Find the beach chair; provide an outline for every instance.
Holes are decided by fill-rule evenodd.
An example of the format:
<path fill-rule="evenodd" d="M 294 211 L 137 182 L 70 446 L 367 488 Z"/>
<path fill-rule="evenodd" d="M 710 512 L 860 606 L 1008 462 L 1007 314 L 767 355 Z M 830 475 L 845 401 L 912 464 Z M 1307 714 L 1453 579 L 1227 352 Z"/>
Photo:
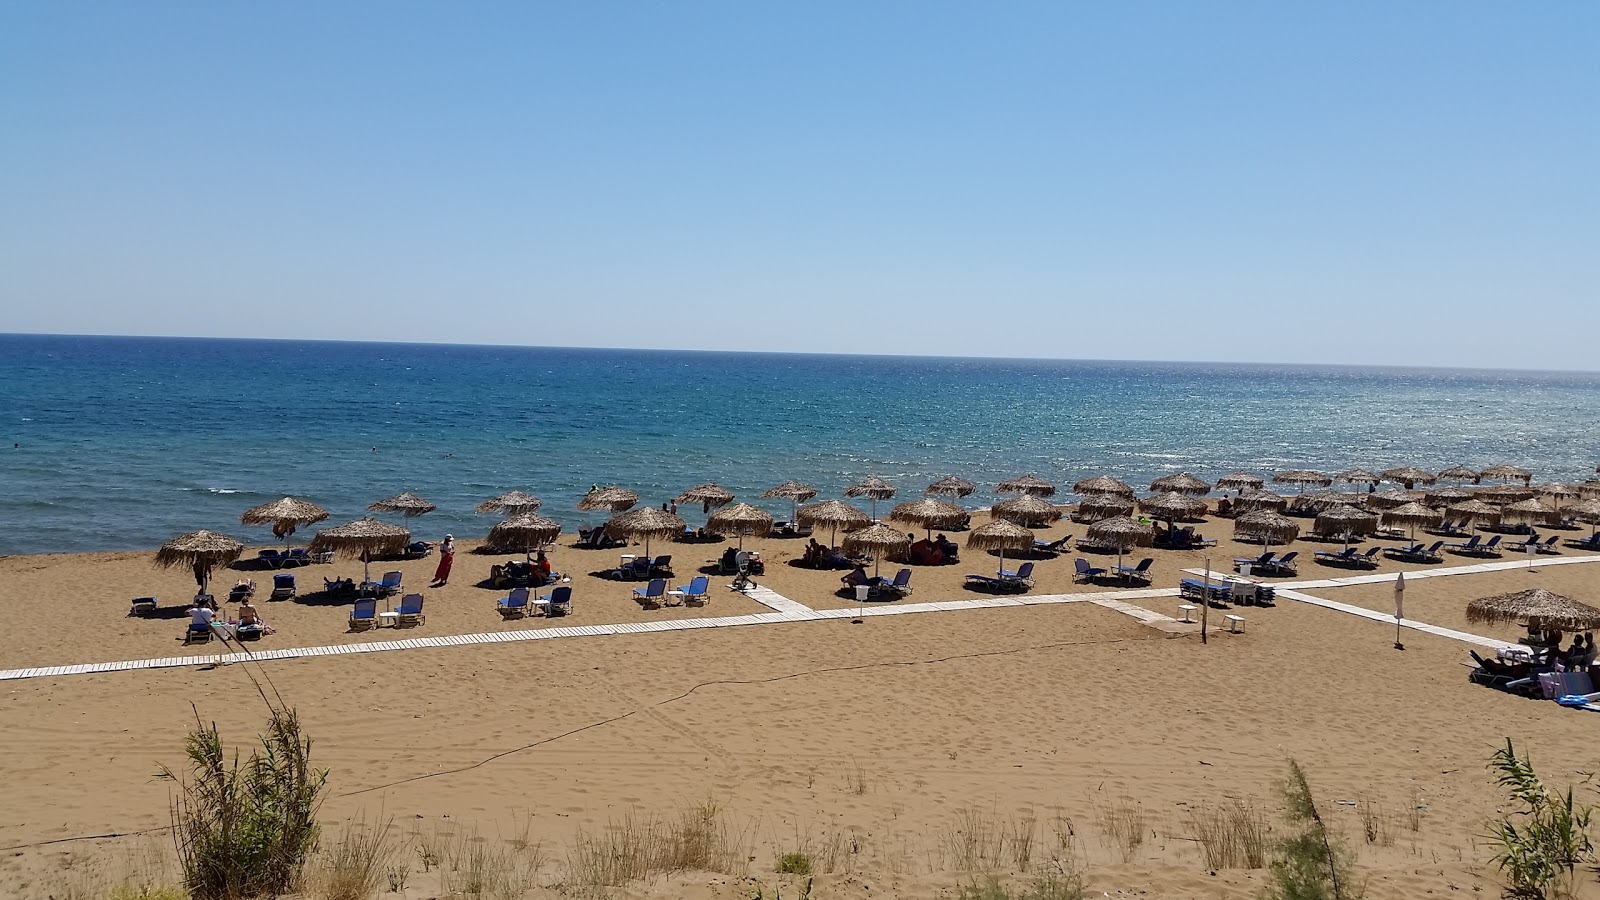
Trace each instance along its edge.
<path fill-rule="evenodd" d="M 190 623 L 186 629 L 183 643 L 186 645 L 194 642 L 207 643 L 214 637 L 214 631 L 211 625 Z"/>
<path fill-rule="evenodd" d="M 397 609 L 398 617 L 395 625 L 410 627 L 420 625 L 425 622 L 425 616 L 423 612 L 424 596 L 418 592 L 403 596 Z"/>
<path fill-rule="evenodd" d="M 1252 571 L 1258 568 L 1265 568 L 1270 564 L 1275 555 L 1275 551 L 1267 551 L 1258 557 L 1252 558 L 1234 558 L 1233 563 L 1235 571 L 1241 571 L 1243 566 L 1248 565 L 1252 567 Z"/>
<path fill-rule="evenodd" d="M 409 544 L 406 549 L 405 556 L 408 559 L 419 559 L 424 558 L 431 554 L 433 548 L 431 543 L 426 541 L 417 541 Z"/>
<path fill-rule="evenodd" d="M 900 568 L 892 580 L 881 580 L 870 586 L 869 596 L 892 595 L 899 597 L 907 595 L 911 592 L 910 580 L 913 572 L 910 568 Z"/>
<path fill-rule="evenodd" d="M 1149 569 L 1153 563 L 1153 558 L 1145 558 L 1137 565 L 1132 567 L 1126 566 L 1116 566 L 1115 569 L 1118 575 L 1126 582 L 1134 582 L 1149 583 L 1152 579 Z"/>
<path fill-rule="evenodd" d="M 260 561 L 275 569 L 282 567 L 285 563 L 288 557 L 287 552 L 274 549 L 263 549 L 258 551 L 258 557 Z"/>
<path fill-rule="evenodd" d="M 1034 566 L 1033 562 L 1025 562 L 1014 572 L 1002 570 L 998 573 L 998 579 L 1005 588 L 1012 590 L 1025 591 L 1032 588 L 1034 584 L 1032 574 Z"/>
<path fill-rule="evenodd" d="M 400 592 L 402 588 L 403 574 L 399 571 L 391 571 L 384 574 L 381 580 L 376 584 L 376 589 L 379 596 L 389 596 Z"/>
<path fill-rule="evenodd" d="M 1000 579 L 988 576 L 976 574 L 966 574 L 964 578 L 964 586 L 970 589 L 982 590 L 988 592 L 997 593 L 1008 589 L 1007 585 Z"/>
<path fill-rule="evenodd" d="M 633 590 L 634 598 L 645 609 L 656 609 L 662 606 L 666 590 L 666 580 L 662 578 L 651 579 L 647 587 Z"/>
<path fill-rule="evenodd" d="M 1474 534 L 1466 542 L 1455 542 L 1447 544 L 1446 548 L 1449 552 L 1466 555 L 1469 555 L 1477 549 L 1481 540 L 1481 536 Z"/>
<path fill-rule="evenodd" d="M 1544 542 L 1537 545 L 1536 549 L 1537 553 L 1541 554 L 1560 555 L 1560 550 L 1558 545 L 1559 535 L 1550 535 Z"/>
<path fill-rule="evenodd" d="M 330 580 L 324 577 L 324 593 L 332 597 L 348 595 L 356 592 L 356 585 L 352 578 Z"/>
<path fill-rule="evenodd" d="M 1491 537 L 1486 541 L 1468 550 L 1458 551 L 1464 554 L 1477 557 L 1492 557 L 1497 558 L 1502 556 L 1499 547 L 1501 536 L 1497 534 Z"/>
<path fill-rule="evenodd" d="M 297 595 L 297 588 L 295 575 L 290 573 L 275 574 L 273 589 L 268 599 L 274 601 L 278 600 L 295 599 Z"/>
<path fill-rule="evenodd" d="M 1034 542 L 1034 551 L 1039 552 L 1057 554 L 1065 551 L 1073 539 L 1073 535 L 1066 535 L 1054 541 L 1048 542 L 1036 539 Z"/>
<path fill-rule="evenodd" d="M 1295 562 L 1299 551 L 1291 551 L 1281 556 L 1270 560 L 1259 568 L 1253 568 L 1252 573 L 1265 576 L 1282 577 L 1297 575 L 1297 566 Z"/>
<path fill-rule="evenodd" d="M 571 596 L 572 590 L 570 586 L 560 586 L 553 589 L 550 594 L 538 596 L 538 605 L 542 607 L 546 616 L 552 617 L 568 615 L 571 610 Z"/>
<path fill-rule="evenodd" d="M 1076 558 L 1074 565 L 1074 582 L 1089 582 L 1096 578 L 1107 574 L 1107 569 L 1093 566 L 1086 560 L 1082 558 Z"/>
<path fill-rule="evenodd" d="M 152 596 L 136 598 L 131 601 L 131 606 L 128 617 L 147 617 L 155 615 L 159 606 L 157 597 Z"/>
<path fill-rule="evenodd" d="M 496 608 L 504 620 L 526 617 L 528 611 L 529 599 L 529 589 L 525 587 L 519 587 L 510 591 L 508 596 L 496 600 Z"/>
<path fill-rule="evenodd" d="M 363 598 L 356 601 L 349 619 L 349 627 L 351 631 L 363 631 L 376 626 L 377 620 L 377 601 L 373 598 Z"/>
<path fill-rule="evenodd" d="M 228 598 L 229 602 L 241 602 L 250 599 L 254 596 L 255 584 L 253 580 L 251 581 L 245 581 L 234 585 L 230 591 Z"/>
<path fill-rule="evenodd" d="M 1340 551 L 1316 551 L 1315 560 L 1320 563 L 1326 565 L 1345 566 L 1350 565 L 1358 552 L 1358 548 L 1350 547 Z"/>
<path fill-rule="evenodd" d="M 672 555 L 656 556 L 656 558 L 648 563 L 648 574 L 652 576 L 658 575 L 670 577 L 674 574 L 671 567 Z"/>
<path fill-rule="evenodd" d="M 681 595 L 684 604 L 699 606 L 706 602 L 709 579 L 702 575 L 692 579 L 689 585 L 676 588 Z"/>

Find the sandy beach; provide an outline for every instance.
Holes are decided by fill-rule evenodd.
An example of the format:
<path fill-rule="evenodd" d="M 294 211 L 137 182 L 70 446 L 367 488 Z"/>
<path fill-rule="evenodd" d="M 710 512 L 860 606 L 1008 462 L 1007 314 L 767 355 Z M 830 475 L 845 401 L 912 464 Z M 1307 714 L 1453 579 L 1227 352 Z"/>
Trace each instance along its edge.
<path fill-rule="evenodd" d="M 1266 877 L 1261 869 L 1208 869 L 1194 836 L 1196 816 L 1240 799 L 1281 831 L 1273 785 L 1291 756 L 1307 770 L 1380 899 L 1499 891 L 1479 835 L 1503 801 L 1484 764 L 1508 735 L 1558 784 L 1595 770 L 1591 717 L 1467 683 L 1467 643 L 1409 630 L 1397 652 L 1392 625 L 1285 599 L 1271 609 L 1243 608 L 1244 633 L 1210 635 L 1091 602 L 1119 588 L 1074 583 L 1071 553 L 1036 563 L 1034 597 L 1068 595 L 1073 602 L 804 621 L 499 643 L 3 681 L 5 818 L 0 824 L 0 894 L 43 898 L 164 840 L 171 783 L 153 777 L 160 765 L 180 766 L 183 730 L 199 714 L 242 743 L 265 721 L 257 681 L 300 711 L 330 783 L 323 818 L 334 835 L 349 821 L 387 822 L 410 866 L 405 897 L 444 896 L 450 883 L 418 862 L 417 843 L 475 834 L 487 846 L 540 847 L 539 895 L 572 889 L 575 853 L 589 839 L 714 802 L 726 852 L 721 871 L 658 875 L 613 891 L 614 896 L 737 898 L 797 881 L 773 871 L 779 854 L 805 851 L 816 864 L 815 897 L 946 897 L 978 867 L 1012 876 L 1053 866 L 1080 868 L 1091 896 L 1252 897 Z M 128 598 L 152 593 L 177 610 L 194 588 L 188 572 L 154 570 L 149 551 L 0 558 L 0 669 L 217 653 L 218 646 L 181 646 L 182 619 L 125 618 Z M 620 551 L 581 551 L 563 534 L 552 559 L 575 587 L 571 617 L 502 622 L 482 580 L 498 557 L 459 552 L 449 585 L 427 590 L 435 558 L 380 565 L 426 595 L 427 623 L 399 636 L 426 637 L 773 613 L 714 575 L 708 605 L 644 610 L 630 599 L 634 586 L 589 575 L 616 564 Z M 1406 594 L 1408 618 L 1509 642 L 1517 630 L 1468 625 L 1462 611 L 1469 599 L 1535 585 L 1593 602 L 1600 561 L 1411 580 Z M 347 633 L 348 604 L 257 601 L 275 632 L 251 650 L 391 641 L 391 630 Z M 837 592 L 841 573 L 792 567 L 805 542 L 774 537 L 746 541 L 768 561 L 760 585 L 816 611 L 855 607 Z M 888 607 L 974 599 L 961 576 L 996 568 L 990 555 L 965 549 L 960 565 L 914 568 L 912 595 Z M 1232 523 L 1214 518 L 1199 529 L 1222 541 L 1206 552 L 1133 551 L 1154 558 L 1153 588 L 1174 588 L 1185 569 L 1260 552 L 1226 540 Z M 1392 613 L 1392 583 L 1306 588 L 1306 594 Z M 723 544 L 668 544 L 681 585 Z M 360 576 L 360 564 L 343 561 L 294 569 L 304 591 L 329 576 Z M 1300 581 L 1351 576 L 1306 560 L 1321 544 L 1300 540 Z M 1124 601 L 1163 618 L 1180 616 L 1175 595 Z M 255 578 L 264 598 L 272 571 L 224 571 L 215 579 L 219 597 L 235 577 Z M 1082 526 L 1063 521 L 1039 535 L 1082 534 Z M 1376 572 L 1424 569 L 1385 561 Z M 1434 569 L 1474 563 L 1452 556 Z"/>

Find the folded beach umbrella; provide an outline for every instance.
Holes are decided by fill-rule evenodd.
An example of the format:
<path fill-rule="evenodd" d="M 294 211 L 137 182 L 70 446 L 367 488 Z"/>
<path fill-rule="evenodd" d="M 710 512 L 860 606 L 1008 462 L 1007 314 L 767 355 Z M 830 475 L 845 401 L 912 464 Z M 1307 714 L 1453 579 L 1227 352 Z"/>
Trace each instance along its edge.
<path fill-rule="evenodd" d="M 899 504 L 892 509 L 888 517 L 890 521 L 907 523 L 928 529 L 930 539 L 932 528 L 952 527 L 963 523 L 968 517 L 967 512 L 960 507 L 946 502 L 930 498 L 917 500 Z"/>
<path fill-rule="evenodd" d="M 1275 483 L 1291 484 L 1299 486 L 1303 492 L 1305 485 L 1329 486 L 1332 482 L 1332 478 L 1320 472 L 1312 470 L 1291 470 L 1275 474 L 1272 480 Z"/>
<path fill-rule="evenodd" d="M 1348 549 L 1352 535 L 1369 535 L 1378 525 L 1378 514 L 1361 508 L 1340 504 L 1325 509 L 1316 517 L 1313 528 L 1320 535 L 1343 535 L 1344 547 Z"/>
<path fill-rule="evenodd" d="M 1417 483 L 1432 484 L 1437 481 L 1437 476 L 1433 473 L 1409 466 L 1387 469 L 1380 474 L 1380 479 L 1401 484 L 1408 490 L 1413 489 Z"/>
<path fill-rule="evenodd" d="M 247 525 L 272 525 L 274 535 L 283 539 L 287 548 L 289 538 L 299 526 L 319 522 L 328 518 L 328 511 L 307 501 L 291 497 L 284 498 L 249 509 L 241 515 L 241 523 Z"/>
<path fill-rule="evenodd" d="M 476 506 L 476 511 L 480 513 L 514 516 L 536 512 L 542 505 L 542 500 L 520 490 L 513 490 L 484 501 Z"/>
<path fill-rule="evenodd" d="M 812 486 L 796 481 L 791 480 L 769 489 L 760 496 L 764 499 L 789 499 L 791 503 L 791 511 L 790 522 L 797 522 L 797 512 L 798 504 L 809 500 L 817 495 L 817 490 Z"/>
<path fill-rule="evenodd" d="M 1235 518 L 1233 539 L 1240 542 L 1261 542 L 1264 551 L 1269 544 L 1290 544 L 1299 537 L 1300 526 L 1293 520 L 1276 512 L 1261 508 Z"/>
<path fill-rule="evenodd" d="M 1083 495 L 1098 494 L 1113 494 L 1133 498 L 1135 491 L 1129 484 L 1109 475 L 1104 475 L 1078 481 L 1073 487 L 1073 492 Z"/>
<path fill-rule="evenodd" d="M 707 522 L 707 529 L 718 534 L 736 534 L 739 538 L 739 548 L 741 549 L 744 536 L 764 536 L 771 532 L 774 522 L 773 517 L 765 511 L 747 503 L 739 503 L 719 509 L 710 515 Z"/>
<path fill-rule="evenodd" d="M 904 551 L 910 543 L 909 537 L 904 533 L 881 522 L 846 534 L 842 547 L 845 554 L 855 556 L 868 551 L 874 556 L 874 577 L 878 576 L 883 557 Z"/>
<path fill-rule="evenodd" d="M 645 556 L 650 558 L 650 542 L 654 539 L 669 539 L 682 534 L 686 527 L 685 520 L 671 513 L 651 506 L 614 515 L 605 526 L 606 533 L 624 536 L 634 540 L 643 540 L 645 544 Z"/>
<path fill-rule="evenodd" d="M 998 550 L 1000 554 L 1000 569 L 1004 570 L 1005 550 L 1032 550 L 1036 538 L 1033 532 L 1015 523 L 1002 519 L 997 519 L 975 529 L 967 537 L 966 544 L 968 548 L 979 550 Z"/>
<path fill-rule="evenodd" d="M 320 531 L 310 543 L 309 548 L 313 553 L 334 552 L 349 558 L 360 559 L 363 563 L 363 582 L 370 582 L 370 560 L 372 556 L 403 553 L 409 544 L 411 536 L 409 530 L 367 517 L 342 525 Z"/>
<path fill-rule="evenodd" d="M 1031 495 L 1023 495 L 993 504 L 991 511 L 991 518 L 1006 520 L 1025 527 L 1043 527 L 1059 520 L 1063 515 L 1060 508 L 1047 501 Z"/>
<path fill-rule="evenodd" d="M 838 500 L 827 500 L 799 508 L 795 519 L 801 524 L 809 527 L 826 526 L 831 530 L 830 545 L 835 545 L 838 529 L 843 528 L 847 531 L 860 530 L 873 522 L 867 514 L 856 507 Z"/>
<path fill-rule="evenodd" d="M 1519 467 L 1507 464 L 1501 464 L 1486 469 L 1479 473 L 1479 479 L 1490 479 L 1508 482 L 1519 480 L 1526 485 L 1530 483 L 1532 475 L 1530 471 Z"/>
<path fill-rule="evenodd" d="M 712 509 L 720 507 L 732 502 L 735 495 L 727 489 L 715 483 L 703 483 L 685 491 L 674 499 L 676 503 L 702 503 L 703 513 L 708 515 Z"/>
<path fill-rule="evenodd" d="M 1247 489 L 1261 489 L 1265 483 L 1264 479 L 1260 476 L 1250 472 L 1241 470 L 1230 473 L 1217 480 L 1216 485 L 1217 489 L 1229 489 L 1240 491 Z"/>
<path fill-rule="evenodd" d="M 1381 480 L 1380 476 L 1363 469 L 1356 468 L 1340 472 L 1334 476 L 1334 481 L 1351 484 L 1370 485 L 1376 484 Z"/>
<path fill-rule="evenodd" d="M 212 570 L 217 567 L 227 565 L 238 559 L 243 549 L 242 543 L 226 535 L 206 530 L 201 530 L 182 535 L 164 544 L 157 552 L 154 563 L 159 569 L 186 566 L 193 569 L 200 593 L 206 593 Z"/>
<path fill-rule="evenodd" d="M 1203 496 L 1211 491 L 1212 485 L 1188 473 L 1180 473 L 1155 479 L 1150 486 L 1150 491 L 1162 493 L 1175 493 L 1183 495 Z"/>
<path fill-rule="evenodd" d="M 1474 624 L 1502 624 L 1524 622 L 1530 630 L 1592 631 L 1600 627 L 1600 610 L 1542 588 L 1534 588 L 1472 600 L 1466 607 L 1467 620 Z"/>
<path fill-rule="evenodd" d="M 973 482 L 954 476 L 947 476 L 929 485 L 925 490 L 926 495 L 938 494 L 961 498 L 971 495 L 976 491 L 976 486 Z"/>
<path fill-rule="evenodd" d="M 1074 509 L 1073 520 L 1082 523 L 1091 523 L 1119 516 L 1127 516 L 1133 512 L 1135 503 L 1131 498 L 1118 494 L 1090 494 Z"/>
<path fill-rule="evenodd" d="M 1458 465 L 1443 470 L 1438 473 L 1438 479 L 1442 481 L 1451 481 L 1461 483 L 1471 482 L 1476 484 L 1480 478 L 1478 470 L 1462 465 Z"/>
<path fill-rule="evenodd" d="M 1443 518 L 1442 514 L 1417 502 L 1411 502 L 1400 506 L 1384 510 L 1380 514 L 1380 523 L 1385 527 L 1396 525 L 1409 526 L 1411 539 L 1415 540 L 1415 530 L 1418 525 L 1433 526 L 1440 524 Z"/>
<path fill-rule="evenodd" d="M 1057 489 L 1055 484 L 1039 478 L 1031 473 L 1020 477 L 1001 482 L 996 486 L 999 493 L 1015 493 L 1040 497 L 1046 497 L 1053 496 Z"/>
<path fill-rule="evenodd" d="M 896 488 L 879 477 L 869 477 L 846 489 L 845 496 L 850 497 L 867 497 L 872 503 L 872 518 L 876 521 L 876 501 L 891 498 L 897 493 Z"/>
<path fill-rule="evenodd" d="M 436 509 L 435 505 L 412 492 L 405 492 L 398 495 L 375 502 L 368 507 L 368 511 L 381 512 L 398 512 L 402 514 L 409 529 L 409 519 L 430 512 Z"/>
<path fill-rule="evenodd" d="M 1087 531 L 1088 537 L 1096 541 L 1114 545 L 1117 549 L 1117 567 L 1121 567 L 1123 553 L 1135 546 L 1149 546 L 1154 536 L 1154 527 L 1146 523 L 1139 522 L 1125 516 L 1117 516 L 1091 524 Z"/>
<path fill-rule="evenodd" d="M 523 547 L 526 559 L 531 561 L 532 550 L 553 541 L 561 530 L 561 526 L 553 520 L 530 512 L 526 512 L 509 517 L 496 524 L 489 532 L 486 542 L 495 547 Z"/>
<path fill-rule="evenodd" d="M 639 495 L 633 491 L 613 485 L 601 488 L 592 488 L 578 503 L 576 508 L 581 511 L 598 511 L 602 510 L 617 513 L 632 508 L 639 500 Z"/>

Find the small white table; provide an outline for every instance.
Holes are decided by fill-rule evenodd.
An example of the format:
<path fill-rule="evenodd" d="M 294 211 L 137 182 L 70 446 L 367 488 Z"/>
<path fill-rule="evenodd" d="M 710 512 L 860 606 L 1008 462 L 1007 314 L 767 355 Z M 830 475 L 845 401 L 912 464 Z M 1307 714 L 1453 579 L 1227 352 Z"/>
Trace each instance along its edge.
<path fill-rule="evenodd" d="M 377 613 L 378 622 L 376 627 L 384 627 L 385 623 L 392 628 L 397 627 L 400 613 L 392 611 Z"/>
<path fill-rule="evenodd" d="M 680 590 L 670 590 L 666 592 L 669 599 L 665 602 L 667 606 L 683 606 L 685 594 Z"/>

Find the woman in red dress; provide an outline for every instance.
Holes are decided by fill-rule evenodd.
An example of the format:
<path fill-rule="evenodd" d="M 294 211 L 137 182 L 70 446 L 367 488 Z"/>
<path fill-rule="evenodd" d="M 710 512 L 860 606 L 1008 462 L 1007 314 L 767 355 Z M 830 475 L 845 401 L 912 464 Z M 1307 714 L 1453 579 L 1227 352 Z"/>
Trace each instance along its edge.
<path fill-rule="evenodd" d="M 452 566 L 455 549 L 452 535 L 447 534 L 440 546 L 440 560 L 434 578 L 434 587 L 445 585 L 447 581 Z"/>

